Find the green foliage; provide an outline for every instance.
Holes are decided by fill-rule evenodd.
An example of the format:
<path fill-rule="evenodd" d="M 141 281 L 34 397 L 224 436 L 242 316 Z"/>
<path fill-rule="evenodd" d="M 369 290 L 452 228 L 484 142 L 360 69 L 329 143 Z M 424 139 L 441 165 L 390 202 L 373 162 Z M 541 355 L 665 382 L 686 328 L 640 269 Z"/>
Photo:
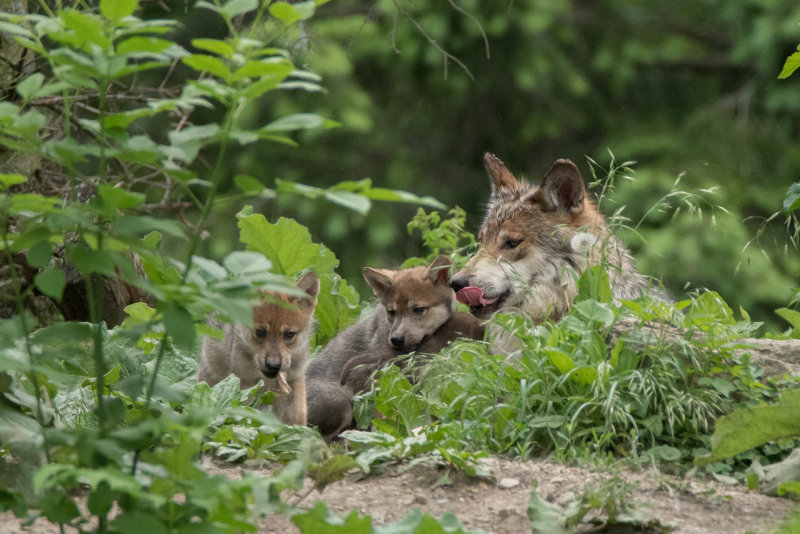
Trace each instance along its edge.
<path fill-rule="evenodd" d="M 574 532 L 592 510 L 599 510 L 606 516 L 606 520 L 593 519 L 592 523 L 599 524 L 596 528 L 607 530 L 617 528 L 623 531 L 670 532 L 672 528 L 662 525 L 656 520 L 635 507 L 630 511 L 630 503 L 626 502 L 635 488 L 615 478 L 604 481 L 598 488 L 590 488 L 583 492 L 578 499 L 572 500 L 565 509 L 557 504 L 551 503 L 537 496 L 535 489 L 531 494 L 527 509 L 533 534 L 569 534 Z"/>

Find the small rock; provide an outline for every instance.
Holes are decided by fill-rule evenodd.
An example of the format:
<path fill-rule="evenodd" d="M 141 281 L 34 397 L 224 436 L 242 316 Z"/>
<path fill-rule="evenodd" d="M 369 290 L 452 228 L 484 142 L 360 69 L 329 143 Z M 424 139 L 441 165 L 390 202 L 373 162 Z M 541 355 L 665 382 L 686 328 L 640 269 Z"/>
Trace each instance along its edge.
<path fill-rule="evenodd" d="M 427 504 L 427 499 L 424 497 L 420 495 L 416 495 L 414 499 L 414 503 L 421 505 L 423 505 Z"/>
<path fill-rule="evenodd" d="M 520 482 L 518 479 L 510 478 L 502 478 L 497 485 L 502 489 L 511 489 L 519 486 Z"/>

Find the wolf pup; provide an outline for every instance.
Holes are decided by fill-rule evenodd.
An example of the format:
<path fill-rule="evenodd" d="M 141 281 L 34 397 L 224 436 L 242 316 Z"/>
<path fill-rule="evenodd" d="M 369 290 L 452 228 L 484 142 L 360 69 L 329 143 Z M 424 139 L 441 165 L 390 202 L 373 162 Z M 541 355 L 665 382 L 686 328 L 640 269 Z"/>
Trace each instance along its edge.
<path fill-rule="evenodd" d="M 496 156 L 488 153 L 484 157 L 484 164 L 491 180 L 492 190 L 485 217 L 479 232 L 480 248 L 463 269 L 454 275 L 451 284 L 459 301 L 470 306 L 470 310 L 477 318 L 487 318 L 498 309 L 519 309 L 539 323 L 547 318 L 558 320 L 565 315 L 578 292 L 576 280 L 578 275 L 589 266 L 602 263 L 607 269 L 613 296 L 618 299 L 633 299 L 648 294 L 658 299 L 669 300 L 662 290 L 647 277 L 638 273 L 628 251 L 621 242 L 609 233 L 605 219 L 587 196 L 582 177 L 576 165 L 568 159 L 558 159 L 547 172 L 538 186 L 517 180 Z"/>
<path fill-rule="evenodd" d="M 362 273 L 380 301 L 373 314 L 360 320 L 336 336 L 308 366 L 306 373 L 308 413 L 308 424 L 318 427 L 325 440 L 332 441 L 342 431 L 353 427 L 353 395 L 367 387 L 371 372 L 398 356 L 412 352 L 437 352 L 451 341 L 459 337 L 483 338 L 483 329 L 478 320 L 465 313 L 454 311 L 455 301 L 453 292 L 448 285 L 450 259 L 440 255 L 427 267 L 416 267 L 397 271 L 365 267 Z"/>
<path fill-rule="evenodd" d="M 220 340 L 209 337 L 204 338 L 198 372 L 198 380 L 214 385 L 230 374 L 235 374 L 239 379 L 241 388 L 252 387 L 262 380 L 265 388 L 276 393 L 273 410 L 277 417 L 285 423 L 295 425 L 306 425 L 307 418 L 305 378 L 304 374 L 313 315 L 320 287 L 317 273 L 309 272 L 296 283 L 297 287 L 307 293 L 307 298 L 270 293 L 273 302 L 266 302 L 253 308 L 253 329 L 239 323 L 229 324 L 224 326 L 224 339 Z"/>

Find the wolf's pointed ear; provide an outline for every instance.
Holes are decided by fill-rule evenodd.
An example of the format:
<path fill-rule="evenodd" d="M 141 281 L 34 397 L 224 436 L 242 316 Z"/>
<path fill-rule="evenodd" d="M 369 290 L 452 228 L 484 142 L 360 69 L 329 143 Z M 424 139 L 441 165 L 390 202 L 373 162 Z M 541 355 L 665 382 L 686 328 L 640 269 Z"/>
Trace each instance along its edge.
<path fill-rule="evenodd" d="M 452 264 L 452 262 L 448 256 L 444 255 L 439 255 L 427 268 L 427 276 L 434 284 L 441 283 L 448 283 L 449 277 L 449 269 Z"/>
<path fill-rule="evenodd" d="M 299 280 L 295 284 L 298 288 L 306 292 L 310 296 L 312 300 L 318 296 L 320 289 L 320 282 L 317 273 L 311 271 L 307 273 Z"/>
<path fill-rule="evenodd" d="M 379 297 L 388 290 L 392 284 L 393 280 L 394 271 L 386 269 L 375 269 L 368 267 L 364 267 L 362 270 L 363 276 L 365 280 L 373 289 L 375 295 Z"/>
<path fill-rule="evenodd" d="M 574 215 L 583 211 L 585 194 L 584 182 L 579 170 L 573 162 L 567 159 L 558 159 L 551 167 L 545 175 L 539 188 L 533 196 L 533 200 L 542 204 L 543 208 L 548 211 L 562 211 Z"/>
<path fill-rule="evenodd" d="M 492 192 L 506 188 L 511 188 L 519 186 L 519 183 L 510 171 L 506 167 L 502 161 L 494 155 L 486 152 L 483 159 L 486 170 L 491 180 L 492 186 Z"/>

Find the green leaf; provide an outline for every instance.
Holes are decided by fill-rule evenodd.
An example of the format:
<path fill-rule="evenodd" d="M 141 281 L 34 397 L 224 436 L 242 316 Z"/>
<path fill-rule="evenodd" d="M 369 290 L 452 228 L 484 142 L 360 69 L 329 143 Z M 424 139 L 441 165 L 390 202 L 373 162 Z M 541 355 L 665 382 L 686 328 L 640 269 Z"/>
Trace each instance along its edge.
<path fill-rule="evenodd" d="M 193 69 L 199 72 L 205 71 L 218 77 L 227 82 L 231 80 L 232 74 L 229 68 L 221 60 L 216 57 L 202 54 L 194 54 L 181 58 L 182 62 Z"/>
<path fill-rule="evenodd" d="M 338 454 L 328 459 L 321 465 L 309 471 L 310 478 L 314 481 L 316 490 L 321 492 L 329 484 L 341 480 L 348 471 L 359 468 L 359 466 L 353 458 L 346 454 Z"/>
<path fill-rule="evenodd" d="M 44 79 L 44 75 L 40 73 L 35 73 L 22 80 L 16 87 L 17 92 L 23 99 L 27 103 L 34 97 L 38 90 L 42 87 Z"/>
<path fill-rule="evenodd" d="M 144 532 L 150 534 L 167 534 L 171 531 L 159 521 L 158 516 L 144 511 L 133 510 L 129 510 L 117 516 L 111 523 L 115 530 L 121 534 L 140 534 Z"/>
<path fill-rule="evenodd" d="M 6 189 L 14 185 L 27 182 L 27 178 L 25 176 L 18 174 L 6 174 L 0 173 L 0 189 Z"/>
<path fill-rule="evenodd" d="M 530 520 L 532 534 L 572 534 L 573 530 L 566 525 L 568 516 L 566 511 L 557 504 L 549 502 L 537 496 L 535 489 L 531 493 L 527 508 L 527 514 Z"/>
<path fill-rule="evenodd" d="M 593 300 L 584 300 L 574 304 L 573 308 L 578 314 L 591 323 L 598 323 L 604 327 L 610 326 L 614 321 L 615 315 L 609 304 L 604 303 Z"/>
<path fill-rule="evenodd" d="M 578 281 L 578 293 L 576 300 L 582 300 L 593 299 L 597 301 L 607 303 L 612 302 L 613 296 L 607 271 L 603 265 L 594 265 L 582 272 Z"/>
<path fill-rule="evenodd" d="M 705 464 L 717 461 L 751 449 L 770 441 L 800 437 L 800 390 L 787 390 L 782 392 L 779 401 L 774 404 L 736 410 L 732 413 L 717 420 L 714 433 L 711 437 L 712 453 L 710 457 L 699 459 L 695 463 Z"/>
<path fill-rule="evenodd" d="M 141 206 L 145 200 L 145 195 L 129 191 L 125 189 L 107 185 L 98 185 L 98 201 L 94 204 L 99 208 L 99 212 L 106 217 L 113 217 L 118 211 Z"/>
<path fill-rule="evenodd" d="M 235 51 L 234 51 L 233 47 L 224 41 L 216 39 L 192 39 L 191 43 L 193 47 L 206 51 L 228 58 L 232 57 Z"/>
<path fill-rule="evenodd" d="M 791 185 L 787 191 L 783 204 L 784 211 L 787 217 L 788 216 L 800 207 L 800 182 L 796 182 Z"/>
<path fill-rule="evenodd" d="M 257 8 L 258 2 L 257 0 L 230 0 L 222 6 L 222 12 L 226 15 L 229 20 L 241 14 Z"/>
<path fill-rule="evenodd" d="M 34 281 L 37 288 L 46 295 L 60 301 L 66 286 L 66 277 L 64 273 L 61 269 L 51 268 L 40 272 L 35 276 Z"/>
<path fill-rule="evenodd" d="M 236 275 L 251 273 L 265 272 L 270 271 L 272 265 L 268 259 L 261 253 L 248 251 L 233 251 L 223 260 L 223 264 L 227 270 Z"/>
<path fill-rule="evenodd" d="M 245 175 L 236 175 L 234 178 L 234 182 L 239 189 L 246 193 L 260 193 L 266 189 L 265 185 L 259 180 L 254 177 Z"/>
<path fill-rule="evenodd" d="M 791 324 L 792 328 L 789 335 L 795 339 L 800 339 L 800 312 L 792 309 L 786 308 L 781 308 L 776 310 L 776 313 L 787 321 Z"/>
<path fill-rule="evenodd" d="M 106 516 L 112 507 L 115 497 L 107 481 L 101 481 L 97 487 L 93 488 L 89 496 L 87 503 L 88 510 L 93 514 L 99 516 Z"/>
<path fill-rule="evenodd" d="M 27 257 L 27 261 L 30 266 L 37 268 L 45 267 L 49 262 L 52 256 L 53 248 L 52 244 L 48 241 L 39 241 L 29 250 Z"/>
<path fill-rule="evenodd" d="M 116 48 L 117 54 L 128 54 L 132 55 L 141 54 L 157 54 L 165 51 L 176 45 L 171 41 L 150 36 L 134 36 L 119 43 Z"/>
<path fill-rule="evenodd" d="M 185 309 L 173 303 L 168 303 L 164 306 L 163 313 L 163 321 L 166 328 L 167 335 L 171 336 L 176 345 L 183 348 L 191 349 L 195 343 L 196 334 L 192 317 Z"/>
<path fill-rule="evenodd" d="M 321 501 L 317 501 L 313 507 L 306 512 L 294 514 L 290 520 L 295 524 L 302 534 L 372 534 L 371 518 L 369 516 L 359 517 L 357 511 L 352 511 L 348 517 L 344 520 L 333 514 L 328 510 L 326 505 Z"/>
<path fill-rule="evenodd" d="M 298 21 L 302 19 L 301 15 L 290 3 L 283 1 L 275 2 L 270 5 L 269 10 L 272 15 L 286 24 L 290 24 Z"/>
<path fill-rule="evenodd" d="M 789 56 L 786 60 L 780 73 L 778 77 L 780 79 L 785 79 L 789 77 L 800 65 L 800 52 L 795 52 Z"/>
<path fill-rule="evenodd" d="M 298 113 L 283 117 L 276 120 L 263 127 L 260 131 L 270 132 L 291 131 L 301 129 L 310 129 L 329 126 L 336 123 L 326 121 L 322 116 L 314 113 Z"/>
<path fill-rule="evenodd" d="M 132 15 L 138 6 L 138 0 L 100 0 L 100 10 L 102 15 L 115 22 L 127 16 Z"/>

